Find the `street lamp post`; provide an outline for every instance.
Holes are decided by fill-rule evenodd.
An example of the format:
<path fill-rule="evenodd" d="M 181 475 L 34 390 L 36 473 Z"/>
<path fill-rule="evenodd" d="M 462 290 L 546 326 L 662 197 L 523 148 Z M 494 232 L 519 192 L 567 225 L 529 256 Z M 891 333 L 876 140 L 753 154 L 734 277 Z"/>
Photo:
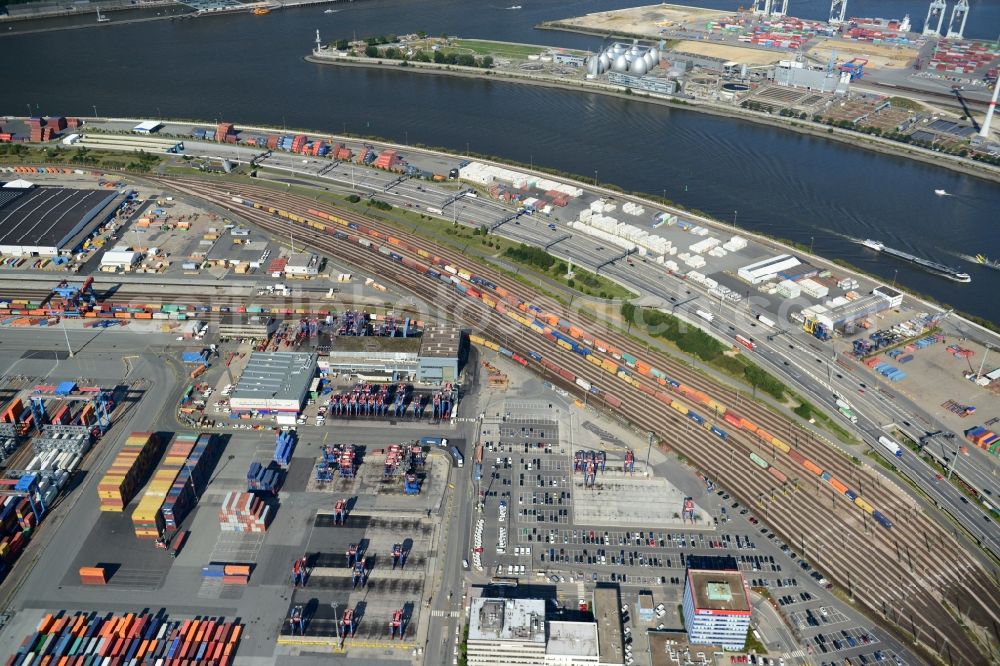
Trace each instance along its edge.
<path fill-rule="evenodd" d="M 97 114 L 97 109 L 96 104 L 94 105 L 92 105 L 94 112 L 94 116 L 96 120 Z"/>

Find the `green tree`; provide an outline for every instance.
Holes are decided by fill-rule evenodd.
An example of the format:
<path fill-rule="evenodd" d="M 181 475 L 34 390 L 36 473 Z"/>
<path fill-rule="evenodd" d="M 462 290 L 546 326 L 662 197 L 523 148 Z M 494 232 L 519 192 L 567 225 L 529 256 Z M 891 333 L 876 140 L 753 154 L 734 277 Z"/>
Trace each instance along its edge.
<path fill-rule="evenodd" d="M 367 57 L 371 58 L 375 58 L 379 56 L 379 51 L 377 47 L 373 45 L 368 45 L 364 52 Z"/>
<path fill-rule="evenodd" d="M 487 55 L 482 58 L 480 64 L 481 68 L 490 68 L 493 66 L 494 60 L 492 56 Z"/>
<path fill-rule="evenodd" d="M 444 64 L 446 60 L 445 55 L 439 50 L 435 50 L 433 57 L 433 62 L 439 64 Z"/>
<path fill-rule="evenodd" d="M 349 43 L 347 39 L 340 39 L 335 42 L 335 49 L 342 51 L 346 51 L 349 47 Z"/>
<path fill-rule="evenodd" d="M 473 55 L 467 54 L 460 54 L 457 59 L 457 64 L 461 66 L 470 67 L 475 67 L 477 64 L 476 59 Z"/>

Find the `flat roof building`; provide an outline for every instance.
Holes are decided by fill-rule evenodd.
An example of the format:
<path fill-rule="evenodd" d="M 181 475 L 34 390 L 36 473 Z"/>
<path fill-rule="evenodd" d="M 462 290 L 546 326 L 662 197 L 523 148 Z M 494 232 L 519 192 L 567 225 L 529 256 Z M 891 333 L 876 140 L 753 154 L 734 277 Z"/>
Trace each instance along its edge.
<path fill-rule="evenodd" d="M 596 623 L 590 622 L 568 621 L 548 621 L 548 635 L 545 652 L 545 662 L 547 666 L 582 666 L 590 664 L 599 665 L 598 634 Z"/>
<path fill-rule="evenodd" d="M 425 327 L 421 340 L 416 380 L 420 382 L 436 384 L 456 381 L 459 373 L 460 358 L 467 352 L 467 339 L 458 327 L 432 324 Z"/>
<path fill-rule="evenodd" d="M 259 340 L 263 340 L 271 336 L 278 329 L 278 322 L 273 318 L 266 316 L 237 314 L 223 315 L 219 322 L 219 335 L 223 338 L 249 338 Z"/>
<path fill-rule="evenodd" d="M 894 308 L 898 307 L 902 304 L 903 294 L 892 287 L 884 285 L 879 285 L 874 289 L 872 293 L 889 301 L 890 307 Z"/>
<path fill-rule="evenodd" d="M 738 570 L 708 570 L 688 569 L 684 589 L 683 606 L 685 626 L 690 644 L 721 645 L 724 649 L 739 650 L 744 647 L 751 617 L 751 607 L 743 576 Z"/>
<path fill-rule="evenodd" d="M 599 585 L 594 591 L 593 598 L 593 614 L 595 618 L 597 627 L 599 652 L 599 666 L 620 666 L 624 664 L 624 654 L 623 629 L 621 619 L 621 602 L 618 586 Z"/>
<path fill-rule="evenodd" d="M 253 352 L 230 398 L 230 406 L 233 412 L 244 412 L 253 410 L 276 413 L 299 413 L 317 369 L 317 359 L 314 354 L 291 352 Z"/>
<path fill-rule="evenodd" d="M 330 370 L 355 374 L 368 379 L 384 379 L 393 381 L 413 377 L 417 371 L 421 346 L 420 338 L 410 337 L 361 336 L 336 336 L 331 338 L 329 356 L 323 362 Z"/>
<path fill-rule="evenodd" d="M 10 256 L 55 256 L 61 253 L 73 253 L 101 222 L 107 219 L 113 211 L 110 207 L 119 195 L 116 191 L 39 187 L 29 188 L 3 189 L 0 195 L 0 253 Z"/>
<path fill-rule="evenodd" d="M 480 597 L 472 600 L 469 624 L 467 663 L 471 666 L 600 666 L 598 630 L 597 624 L 592 622 L 558 621 L 545 622 L 545 601 L 540 599 L 517 599 Z M 621 660 L 612 663 L 623 664 Z"/>
<path fill-rule="evenodd" d="M 745 281 L 751 284 L 758 284 L 771 279 L 777 276 L 781 273 L 797 266 L 801 263 L 797 258 L 791 255 L 784 254 L 773 257 L 742 267 L 738 269 L 738 276 Z"/>
<path fill-rule="evenodd" d="M 301 253 L 303 254 L 292 254 L 288 259 L 284 271 L 287 276 L 306 277 L 318 275 L 320 259 L 317 255 L 313 254 Z"/>
<path fill-rule="evenodd" d="M 546 649 L 545 612 L 545 601 L 538 599 L 511 599 L 479 598 L 472 601 L 469 624 L 467 662 L 471 666 L 492 666 L 531 665 L 544 666 Z"/>

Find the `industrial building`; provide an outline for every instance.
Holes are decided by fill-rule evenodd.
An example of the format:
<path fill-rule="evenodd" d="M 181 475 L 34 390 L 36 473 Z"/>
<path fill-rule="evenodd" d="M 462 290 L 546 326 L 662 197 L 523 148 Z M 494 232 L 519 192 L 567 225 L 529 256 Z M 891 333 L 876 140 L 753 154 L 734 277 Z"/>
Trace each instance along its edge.
<path fill-rule="evenodd" d="M 150 134 L 154 133 L 163 127 L 162 123 L 155 121 L 144 121 L 133 127 L 133 132 L 141 134 Z"/>
<path fill-rule="evenodd" d="M 317 369 L 317 359 L 314 354 L 290 352 L 253 352 L 230 398 L 230 407 L 234 413 L 253 411 L 297 415 L 302 407 Z"/>
<path fill-rule="evenodd" d="M 738 570 L 708 570 L 688 569 L 684 586 L 683 609 L 685 627 L 690 645 L 718 645 L 730 650 L 740 650 L 744 647 L 751 619 L 751 607 L 743 576 Z"/>
<path fill-rule="evenodd" d="M 757 284 L 768 281 L 789 270 L 797 266 L 801 263 L 796 257 L 786 254 L 773 257 L 739 268 L 737 274 L 743 280 L 751 284 Z"/>
<path fill-rule="evenodd" d="M 872 293 L 875 295 L 880 296 L 888 301 L 891 308 L 897 308 L 901 306 L 903 298 L 903 294 L 892 287 L 884 285 L 880 285 L 875 288 Z"/>
<path fill-rule="evenodd" d="M 328 356 L 321 360 L 320 365 L 324 370 L 356 375 L 362 380 L 379 381 L 396 381 L 407 380 L 436 385 L 457 380 L 462 360 L 468 353 L 467 337 L 457 327 L 428 324 L 420 337 L 386 336 L 356 336 L 344 335 L 331 337 Z"/>
<path fill-rule="evenodd" d="M 851 77 L 848 72 L 829 73 L 824 69 L 814 69 L 808 68 L 800 61 L 780 61 L 773 70 L 773 81 L 779 85 L 797 88 L 804 88 L 815 92 L 845 94 L 849 88 Z"/>
<path fill-rule="evenodd" d="M 468 345 L 467 338 L 455 326 L 428 325 L 423 332 L 419 354 L 419 362 L 416 375 L 416 381 L 431 384 L 456 381 L 458 377 L 461 359 L 467 355 Z"/>
<path fill-rule="evenodd" d="M 412 337 L 363 336 L 337 336 L 332 338 L 328 357 L 322 360 L 321 366 L 334 372 L 356 375 L 362 380 L 379 381 L 397 381 L 416 377 L 420 361 L 421 339 Z"/>
<path fill-rule="evenodd" d="M 471 666 L 579 666 L 600 664 L 598 632 L 597 624 L 590 622 L 562 621 L 545 622 L 545 600 L 534 599 L 475 598 L 471 605 L 468 641 L 467 663 Z"/>
<path fill-rule="evenodd" d="M 678 88 L 678 82 L 672 79 L 645 76 L 639 77 L 617 72 L 609 72 L 608 77 L 609 83 L 621 86 L 635 90 L 639 90 L 666 95 L 672 95 L 676 93 Z"/>
<path fill-rule="evenodd" d="M 278 329 L 278 321 L 271 317 L 255 315 L 231 314 L 222 316 L 219 322 L 219 334 L 221 338 L 238 339 L 246 338 L 260 340 L 268 339 Z"/>
<path fill-rule="evenodd" d="M 305 277 L 316 276 L 319 271 L 320 258 L 317 254 L 292 254 L 288 259 L 284 269 L 285 275 L 291 277 Z"/>
<path fill-rule="evenodd" d="M 74 253 L 94 230 L 114 213 L 117 204 L 124 202 L 125 197 L 114 191 L 39 187 L 23 182 L 27 187 L 0 187 L 0 253 L 6 256 L 54 256 Z"/>

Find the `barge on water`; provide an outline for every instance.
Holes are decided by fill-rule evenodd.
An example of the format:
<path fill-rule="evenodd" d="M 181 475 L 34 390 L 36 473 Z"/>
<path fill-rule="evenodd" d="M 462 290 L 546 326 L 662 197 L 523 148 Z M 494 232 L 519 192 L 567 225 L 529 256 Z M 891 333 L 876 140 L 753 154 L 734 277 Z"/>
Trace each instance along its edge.
<path fill-rule="evenodd" d="M 970 283 L 972 278 L 968 274 L 942 264 L 906 253 L 906 252 L 885 246 L 881 241 L 866 239 L 861 244 L 876 251 L 913 263 L 930 272 L 960 283 Z"/>

